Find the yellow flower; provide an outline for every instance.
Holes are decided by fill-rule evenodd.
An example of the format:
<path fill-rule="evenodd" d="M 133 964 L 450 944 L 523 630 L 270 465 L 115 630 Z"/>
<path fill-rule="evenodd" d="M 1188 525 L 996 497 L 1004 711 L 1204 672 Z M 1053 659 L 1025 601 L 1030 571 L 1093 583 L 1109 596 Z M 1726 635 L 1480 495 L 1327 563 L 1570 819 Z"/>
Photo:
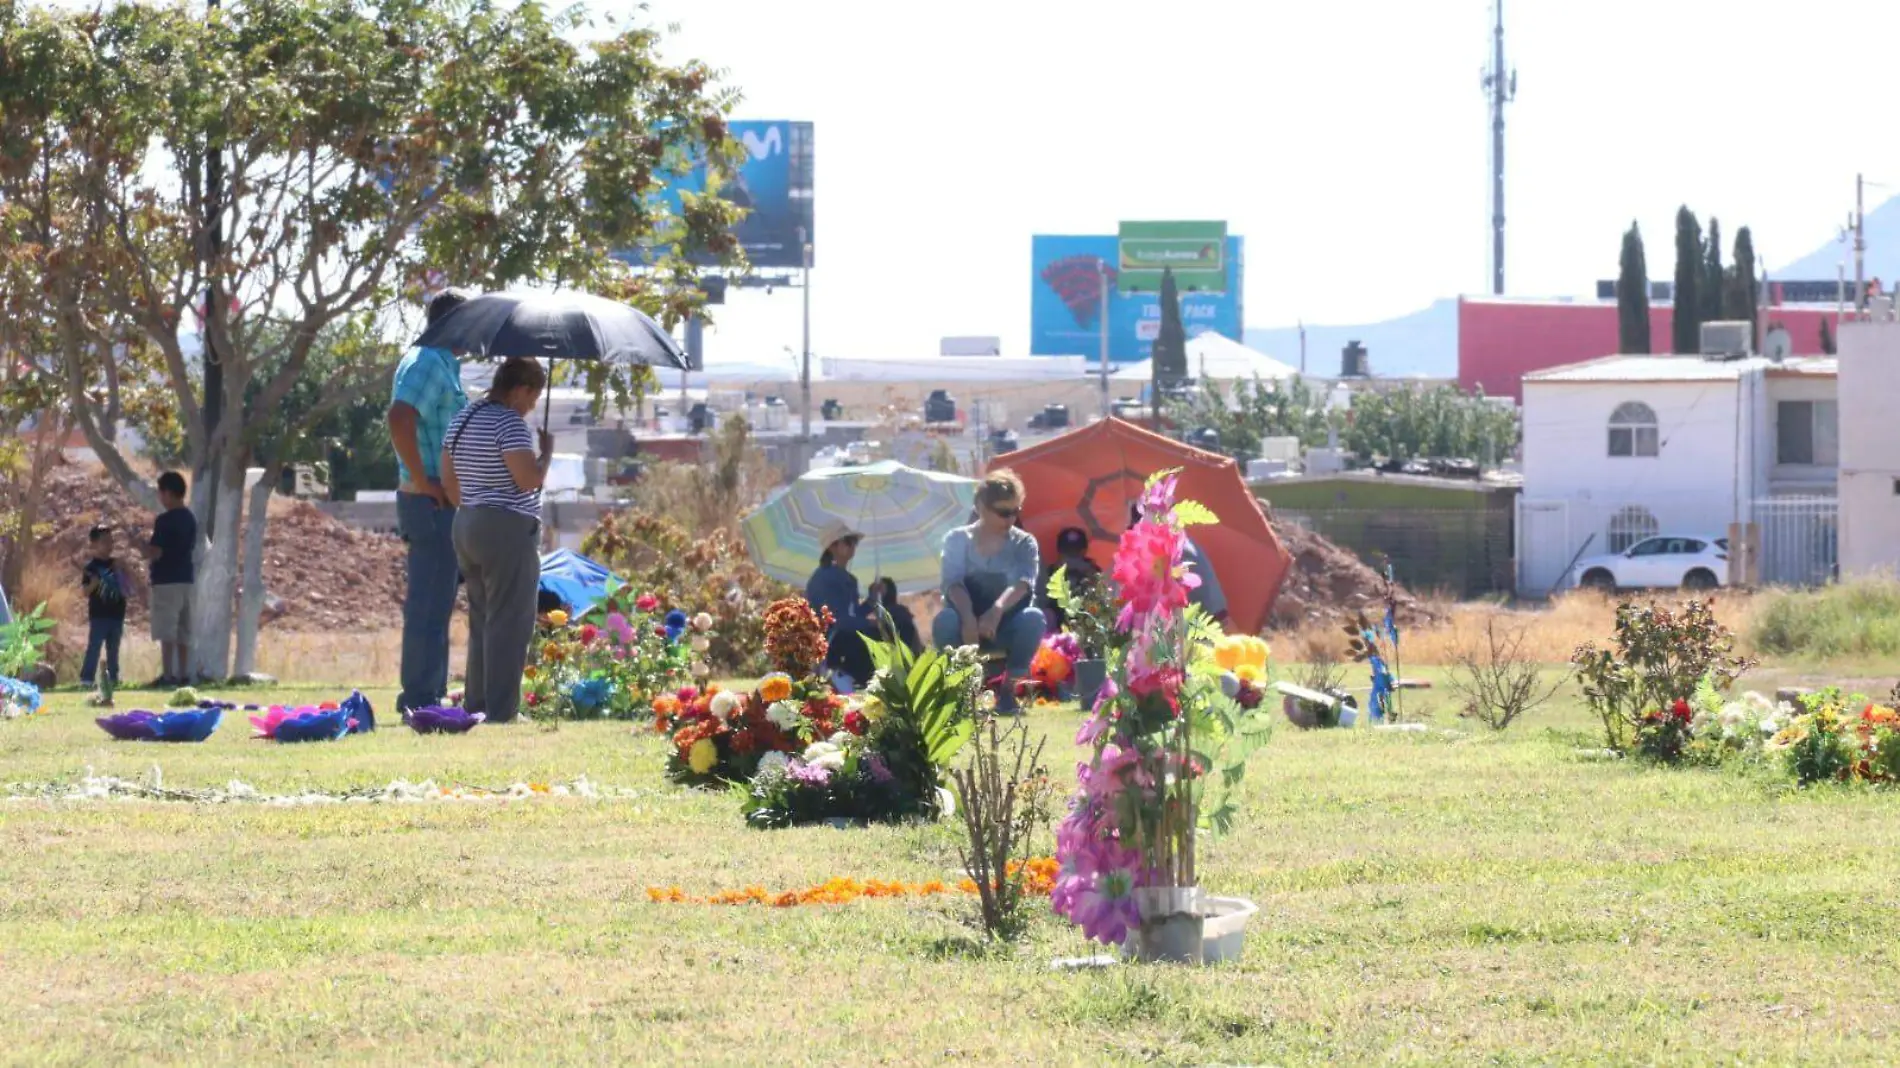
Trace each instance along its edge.
<path fill-rule="evenodd" d="M 550 624 L 555 627 L 564 627 L 568 622 L 569 616 L 565 611 L 556 609 L 548 614 L 548 620 Z"/>
<path fill-rule="evenodd" d="M 1242 681 L 1257 686 L 1264 681 L 1265 673 L 1259 666 L 1249 663 L 1239 665 L 1233 669 L 1236 677 Z"/>
<path fill-rule="evenodd" d="M 761 698 L 769 704 L 788 699 L 791 695 L 792 689 L 792 682 L 788 676 L 781 674 L 772 674 L 761 681 L 759 690 Z"/>
<path fill-rule="evenodd" d="M 880 698 L 872 695 L 865 695 L 862 700 L 859 709 L 869 722 L 875 723 L 880 722 L 886 714 L 887 710 Z"/>
<path fill-rule="evenodd" d="M 709 738 L 701 738 L 693 744 L 688 755 L 688 763 L 693 773 L 703 775 L 709 773 L 717 763 L 718 757 L 716 744 Z"/>
<path fill-rule="evenodd" d="M 538 677 L 538 670 L 534 665 L 530 665 L 524 668 L 523 674 L 525 679 L 532 681 Z"/>

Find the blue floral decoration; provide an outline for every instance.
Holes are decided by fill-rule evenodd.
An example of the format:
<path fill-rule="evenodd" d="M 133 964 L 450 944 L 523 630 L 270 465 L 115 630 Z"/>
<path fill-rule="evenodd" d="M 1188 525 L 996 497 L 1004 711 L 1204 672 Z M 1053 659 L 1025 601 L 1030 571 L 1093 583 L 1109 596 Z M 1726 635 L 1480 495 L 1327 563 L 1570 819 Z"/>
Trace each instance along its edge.
<path fill-rule="evenodd" d="M 0 675 L 0 692 L 4 693 L 9 700 L 24 707 L 33 712 L 37 712 L 41 708 L 43 697 L 38 687 L 26 681 Z"/>
<path fill-rule="evenodd" d="M 354 733 L 367 733 L 376 730 L 374 711 L 368 699 L 358 690 L 354 690 L 349 697 L 340 702 L 339 709 L 347 720 L 355 720 L 355 726 L 351 728 Z"/>
<path fill-rule="evenodd" d="M 684 633 L 688 625 L 688 617 L 682 610 L 676 609 L 668 612 L 663 619 L 663 625 L 668 642 L 677 642 Z"/>
<path fill-rule="evenodd" d="M 601 678 L 587 678 L 576 682 L 569 688 L 568 697 L 576 707 L 590 712 L 597 711 L 606 705 L 613 695 L 613 685 L 609 680 Z"/>

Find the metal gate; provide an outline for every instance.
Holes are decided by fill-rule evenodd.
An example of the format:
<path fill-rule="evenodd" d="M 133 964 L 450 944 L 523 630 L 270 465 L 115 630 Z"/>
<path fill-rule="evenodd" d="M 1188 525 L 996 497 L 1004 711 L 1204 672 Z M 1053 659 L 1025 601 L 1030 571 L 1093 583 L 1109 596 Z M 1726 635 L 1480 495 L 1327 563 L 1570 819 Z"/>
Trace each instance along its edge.
<path fill-rule="evenodd" d="M 1832 582 L 1838 575 L 1839 508 L 1837 497 L 1774 497 L 1754 500 L 1753 508 L 1760 544 L 1760 582 L 1765 585 L 1814 586 Z"/>
<path fill-rule="evenodd" d="M 1548 596 L 1562 579 L 1572 556 L 1568 502 L 1560 500 L 1539 500 L 1520 497 L 1517 502 L 1517 519 L 1515 531 L 1515 551 L 1517 562 L 1517 595 L 1522 598 L 1542 598 Z"/>

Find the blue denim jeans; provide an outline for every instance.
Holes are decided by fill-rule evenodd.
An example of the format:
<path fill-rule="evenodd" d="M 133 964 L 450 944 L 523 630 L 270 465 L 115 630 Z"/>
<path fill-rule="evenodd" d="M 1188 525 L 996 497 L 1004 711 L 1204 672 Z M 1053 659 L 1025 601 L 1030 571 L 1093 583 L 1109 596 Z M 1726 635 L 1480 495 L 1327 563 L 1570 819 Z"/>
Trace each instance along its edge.
<path fill-rule="evenodd" d="M 97 681 L 102 649 L 106 675 L 115 685 L 120 679 L 119 655 L 124 628 L 124 619 L 90 619 L 88 641 L 79 679 L 84 685 L 91 686 Z"/>
<path fill-rule="evenodd" d="M 1027 676 L 1034 656 L 1044 636 L 1045 620 L 1042 612 L 1029 603 L 1027 597 L 1020 607 L 1005 615 L 1000 622 L 993 645 L 1004 652 L 1010 678 L 1019 679 Z M 933 620 L 933 642 L 939 649 L 962 644 L 962 622 L 956 608 L 947 606 Z"/>
<path fill-rule="evenodd" d="M 439 704 L 447 692 L 450 663 L 450 624 L 455 607 L 460 574 L 452 538 L 455 509 L 438 507 L 429 497 L 399 493 L 397 502 L 399 530 L 408 547 L 400 680 L 401 690 L 397 699 L 398 711 Z"/>

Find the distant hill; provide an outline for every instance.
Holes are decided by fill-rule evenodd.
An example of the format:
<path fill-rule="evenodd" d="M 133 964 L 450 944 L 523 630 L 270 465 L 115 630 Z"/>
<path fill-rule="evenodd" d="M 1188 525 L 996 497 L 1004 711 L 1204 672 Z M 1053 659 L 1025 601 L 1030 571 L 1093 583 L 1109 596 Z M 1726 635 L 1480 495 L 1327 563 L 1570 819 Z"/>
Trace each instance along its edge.
<path fill-rule="evenodd" d="M 1900 279 L 1900 196 L 1889 199 L 1868 212 L 1865 221 L 1865 275 L 1870 280 L 1878 277 L 1890 291 Z M 1854 272 L 1851 243 L 1844 245 L 1837 240 L 1828 240 L 1808 255 L 1772 271 L 1771 277 L 1790 280 L 1824 280 L 1836 278 L 1840 263 L 1846 261 L 1848 281 L 1852 282 Z"/>
<path fill-rule="evenodd" d="M 1313 376 L 1333 377 L 1340 372 L 1342 348 L 1355 339 L 1367 349 L 1372 373 L 1376 376 L 1419 376 L 1456 379 L 1458 371 L 1457 300 L 1442 299 L 1419 311 L 1387 321 L 1356 325 L 1306 325 L 1306 367 Z M 1300 364 L 1300 329 L 1296 326 L 1245 330 L 1245 344 L 1294 367 Z"/>

